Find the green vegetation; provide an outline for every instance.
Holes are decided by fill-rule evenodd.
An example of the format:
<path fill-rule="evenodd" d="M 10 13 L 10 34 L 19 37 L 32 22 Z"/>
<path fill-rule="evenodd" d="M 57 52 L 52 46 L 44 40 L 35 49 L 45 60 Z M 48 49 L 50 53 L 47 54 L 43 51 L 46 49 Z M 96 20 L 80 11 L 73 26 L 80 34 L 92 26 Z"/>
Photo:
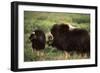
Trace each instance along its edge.
<path fill-rule="evenodd" d="M 90 31 L 90 15 L 88 14 L 71 13 L 59 13 L 55 12 L 57 13 L 53 12 L 37 12 L 29 11 L 25 11 L 24 14 L 24 61 L 33 61 L 48 60 L 62 60 L 66 59 L 64 57 L 64 53 L 61 51 L 57 50 L 57 49 L 47 45 L 47 43 L 45 48 L 44 51 L 44 56 L 40 57 L 42 56 L 37 56 L 35 51 L 32 52 L 32 48 L 31 43 L 29 39 L 29 37 L 32 31 L 36 29 L 40 29 L 44 31 L 46 35 L 49 31 L 50 33 L 50 30 L 54 24 L 59 23 L 68 23 L 74 26 L 79 28 L 86 29 L 88 31 Z M 75 54 L 69 57 L 68 59 L 82 59 L 87 57 L 80 57 L 80 55 L 79 55 L 75 53 Z"/>

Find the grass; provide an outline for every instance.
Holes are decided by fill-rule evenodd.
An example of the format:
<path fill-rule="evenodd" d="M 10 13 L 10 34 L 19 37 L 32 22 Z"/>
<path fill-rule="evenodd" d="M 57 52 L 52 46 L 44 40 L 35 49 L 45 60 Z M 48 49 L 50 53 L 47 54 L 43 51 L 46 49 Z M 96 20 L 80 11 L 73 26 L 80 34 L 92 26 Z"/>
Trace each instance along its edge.
<path fill-rule="evenodd" d="M 31 43 L 29 39 L 30 34 L 33 30 L 38 29 L 40 29 L 44 31 L 46 35 L 49 31 L 50 33 L 50 30 L 55 23 L 69 23 L 74 26 L 79 28 L 86 29 L 88 31 L 90 31 L 90 15 L 88 14 L 71 13 L 62 13 L 46 12 L 39 12 L 25 11 L 24 14 L 24 59 L 25 63 L 26 61 L 28 62 L 33 61 L 37 61 L 52 60 L 63 60 L 65 59 L 64 54 L 64 52 L 60 51 L 53 47 L 49 46 L 46 44 L 44 51 L 44 56 L 40 57 L 42 56 L 37 56 L 35 51 L 32 52 L 32 48 Z M 79 54 L 75 53 L 69 57 L 68 60 L 71 59 L 83 59 L 88 57 L 81 57 Z"/>

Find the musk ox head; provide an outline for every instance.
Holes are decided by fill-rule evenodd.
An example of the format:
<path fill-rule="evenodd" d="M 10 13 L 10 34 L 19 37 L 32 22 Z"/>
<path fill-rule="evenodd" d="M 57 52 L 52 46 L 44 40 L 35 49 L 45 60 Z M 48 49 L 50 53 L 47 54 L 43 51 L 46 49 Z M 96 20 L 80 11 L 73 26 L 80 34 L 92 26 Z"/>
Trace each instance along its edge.
<path fill-rule="evenodd" d="M 36 30 L 32 32 L 29 38 L 31 41 L 34 40 L 44 40 L 45 38 L 45 33 L 41 30 Z"/>
<path fill-rule="evenodd" d="M 36 39 L 37 36 L 36 35 L 34 31 L 33 31 L 30 36 L 29 38 L 31 41 L 35 39 Z"/>

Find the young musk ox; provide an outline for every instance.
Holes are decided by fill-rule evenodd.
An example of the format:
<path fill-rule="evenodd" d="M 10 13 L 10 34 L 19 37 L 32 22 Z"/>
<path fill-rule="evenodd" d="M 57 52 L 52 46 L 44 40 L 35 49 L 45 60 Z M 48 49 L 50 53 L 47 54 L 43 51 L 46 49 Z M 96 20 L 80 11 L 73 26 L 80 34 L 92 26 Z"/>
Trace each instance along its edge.
<path fill-rule="evenodd" d="M 45 33 L 41 30 L 36 30 L 32 32 L 29 38 L 31 40 L 32 44 L 33 51 L 35 51 L 36 52 L 38 56 L 43 56 L 43 50 L 45 47 L 46 40 L 45 35 Z"/>
<path fill-rule="evenodd" d="M 57 25 L 59 24 L 54 24 L 54 25 L 51 30 L 51 34 L 53 35 L 53 41 L 52 46 L 56 47 L 56 48 L 65 52 L 65 58 L 68 58 L 70 53 L 75 52 L 78 54 L 81 54 L 83 56 L 85 53 L 89 58 L 90 54 L 90 37 L 89 32 L 84 29 L 76 28 L 72 28 L 72 29 L 68 26 L 70 25 L 65 24 L 61 24 Z"/>

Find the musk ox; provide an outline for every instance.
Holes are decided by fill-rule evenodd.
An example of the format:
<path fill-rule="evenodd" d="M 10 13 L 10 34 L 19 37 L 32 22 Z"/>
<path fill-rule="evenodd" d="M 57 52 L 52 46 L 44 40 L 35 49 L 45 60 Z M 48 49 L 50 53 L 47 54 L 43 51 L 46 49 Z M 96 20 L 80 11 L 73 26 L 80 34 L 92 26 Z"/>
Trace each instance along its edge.
<path fill-rule="evenodd" d="M 54 25 L 51 29 L 51 33 L 53 36 L 53 41 L 52 46 L 57 48 L 57 49 L 61 50 L 65 52 L 65 55 L 68 55 L 68 53 L 75 52 L 77 52 L 79 54 L 84 54 L 84 53 L 88 55 L 89 57 L 90 53 L 90 36 L 88 31 L 84 29 L 76 28 L 72 28 L 72 29 L 68 26 L 70 25 L 65 24 L 61 24 L 57 25 L 59 24 L 54 24 Z"/>
<path fill-rule="evenodd" d="M 32 47 L 33 51 L 37 52 L 37 55 L 40 56 L 41 54 L 40 50 L 41 52 L 45 47 L 46 40 L 45 35 L 45 33 L 41 30 L 36 30 L 32 32 L 29 38 L 32 43 Z M 43 53 L 42 52 L 42 54 L 43 54 Z"/>

